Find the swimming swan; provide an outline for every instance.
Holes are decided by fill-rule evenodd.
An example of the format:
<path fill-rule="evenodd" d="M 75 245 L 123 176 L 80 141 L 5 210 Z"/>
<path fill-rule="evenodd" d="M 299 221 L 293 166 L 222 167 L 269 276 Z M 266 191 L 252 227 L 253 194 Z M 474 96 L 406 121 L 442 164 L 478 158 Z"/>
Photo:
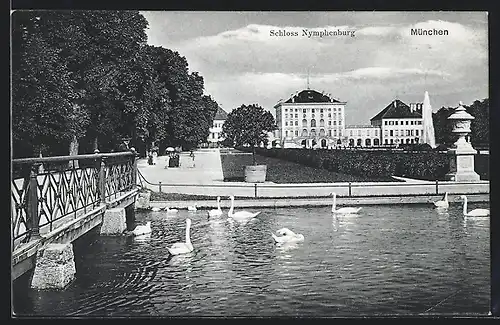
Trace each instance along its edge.
<path fill-rule="evenodd" d="M 228 213 L 228 217 L 234 220 L 239 221 L 246 221 L 251 219 L 255 217 L 261 213 L 260 211 L 258 212 L 253 213 L 248 211 L 242 211 L 234 212 L 234 197 L 232 194 L 230 197 L 231 201 L 231 205 L 229 210 Z"/>
<path fill-rule="evenodd" d="M 210 217 L 221 216 L 223 213 L 220 206 L 220 196 L 218 196 L 217 199 L 217 209 L 213 209 L 208 212 L 208 216 Z"/>
<path fill-rule="evenodd" d="M 132 232 L 134 236 L 138 236 L 147 234 L 151 233 L 151 222 L 147 221 L 146 225 L 140 225 L 136 226 L 134 230 Z"/>
<path fill-rule="evenodd" d="M 468 212 L 467 211 L 467 198 L 465 195 L 461 195 L 461 199 L 463 199 L 464 200 L 463 205 L 463 214 L 464 216 L 479 217 L 486 217 L 490 215 L 490 210 L 488 209 L 482 209 L 480 208 L 472 210 Z"/>
<path fill-rule="evenodd" d="M 332 193 L 333 199 L 332 209 L 332 213 L 345 214 L 354 214 L 359 212 L 362 208 L 361 207 L 355 208 L 357 207 L 344 207 L 337 209 L 336 208 L 336 193 Z"/>
<path fill-rule="evenodd" d="M 448 198 L 448 194 L 446 191 L 443 198 L 444 199 L 434 202 L 434 206 L 437 208 L 448 208 L 449 206 Z"/>
<path fill-rule="evenodd" d="M 157 212 L 161 210 L 161 209 L 157 207 L 153 207 L 151 210 L 154 212 Z"/>
<path fill-rule="evenodd" d="M 194 206 L 188 206 L 187 209 L 189 211 L 197 211 L 197 209 L 196 205 L 192 205 Z"/>
<path fill-rule="evenodd" d="M 283 228 L 275 232 L 280 236 L 277 236 L 273 233 L 271 233 L 274 240 L 276 244 L 299 242 L 304 241 L 304 236 L 301 234 L 297 234 L 287 228 Z"/>
<path fill-rule="evenodd" d="M 190 239 L 190 231 L 191 221 L 188 217 L 186 220 L 186 225 L 185 242 L 181 242 L 175 243 L 169 248 L 167 248 L 170 254 L 172 255 L 176 255 L 185 254 L 193 251 L 193 246 Z"/>
<path fill-rule="evenodd" d="M 178 209 L 166 207 L 164 210 L 168 213 L 177 213 L 178 211 Z"/>

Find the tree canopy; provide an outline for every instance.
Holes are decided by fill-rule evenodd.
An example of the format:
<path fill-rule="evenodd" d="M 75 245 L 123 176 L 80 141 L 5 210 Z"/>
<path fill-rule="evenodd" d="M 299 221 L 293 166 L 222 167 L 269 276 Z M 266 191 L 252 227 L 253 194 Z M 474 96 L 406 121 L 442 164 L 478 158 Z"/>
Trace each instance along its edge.
<path fill-rule="evenodd" d="M 146 45 L 148 21 L 137 11 L 19 11 L 12 14 L 12 82 L 13 94 L 12 117 L 14 157 L 33 156 L 42 151 L 44 155 L 68 154 L 68 145 L 77 140 L 81 153 L 91 153 L 96 145 L 102 152 L 116 149 L 124 137 L 131 139 L 130 145 L 145 151 L 153 142 L 160 146 L 178 145 L 193 147 L 206 140 L 218 105 L 211 97 L 204 95 L 204 79 L 196 72 L 189 72 L 187 60 L 178 53 L 165 48 Z"/>
<path fill-rule="evenodd" d="M 223 125 L 221 136 L 225 138 L 225 143 L 235 146 L 250 146 L 255 147 L 263 143 L 267 142 L 267 133 L 277 129 L 273 115 L 256 104 L 250 105 L 242 105 L 229 113 L 226 120 Z"/>
<path fill-rule="evenodd" d="M 474 101 L 472 105 L 468 106 L 464 105 L 466 111 L 474 117 L 471 123 L 471 130 L 470 137 L 472 145 L 480 147 L 487 146 L 489 143 L 489 99 L 487 98 L 480 101 L 478 100 Z M 443 107 L 433 114 L 433 120 L 435 132 L 436 143 L 444 144 L 450 147 L 456 140 L 452 133 L 452 126 L 448 120 L 449 116 L 454 113 L 455 107 Z"/>

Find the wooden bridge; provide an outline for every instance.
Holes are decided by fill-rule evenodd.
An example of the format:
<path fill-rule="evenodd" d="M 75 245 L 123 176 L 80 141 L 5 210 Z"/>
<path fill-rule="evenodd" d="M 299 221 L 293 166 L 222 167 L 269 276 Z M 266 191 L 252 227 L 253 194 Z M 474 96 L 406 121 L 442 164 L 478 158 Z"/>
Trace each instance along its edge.
<path fill-rule="evenodd" d="M 137 169 L 137 155 L 133 147 L 130 152 L 108 153 L 98 153 L 85 155 L 16 159 L 12 160 L 11 197 L 11 235 L 12 281 L 34 267 L 38 251 L 42 250 L 50 244 L 64 244 L 72 242 L 92 229 L 102 225 L 105 212 L 111 208 L 126 208 L 125 211 L 133 216 L 134 204 L 138 189 L 136 185 Z"/>

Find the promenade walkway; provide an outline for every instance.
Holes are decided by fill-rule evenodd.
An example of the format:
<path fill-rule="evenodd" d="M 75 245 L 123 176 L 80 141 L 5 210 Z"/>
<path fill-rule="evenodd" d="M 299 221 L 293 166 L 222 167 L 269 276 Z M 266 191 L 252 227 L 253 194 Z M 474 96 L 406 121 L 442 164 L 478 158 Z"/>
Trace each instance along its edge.
<path fill-rule="evenodd" d="M 460 183 L 444 181 L 435 182 L 398 177 L 399 181 L 389 182 L 360 182 L 312 183 L 277 184 L 272 182 L 268 182 L 256 184 L 243 182 L 224 182 L 221 164 L 220 153 L 219 149 L 200 149 L 195 152 L 194 166 L 188 153 L 180 153 L 180 168 L 165 168 L 167 161 L 167 157 L 159 157 L 155 165 L 149 166 L 146 159 L 140 159 L 137 164 L 141 175 L 146 179 L 139 182 L 143 187 L 156 191 L 160 191 L 158 183 L 162 182 L 161 191 L 165 193 L 173 193 L 208 196 L 214 197 L 219 195 L 225 197 L 232 195 L 243 198 L 252 198 L 299 199 L 329 197 L 332 192 L 336 192 L 342 202 L 345 198 L 379 197 L 394 197 L 386 202 L 391 204 L 395 200 L 401 202 L 398 198 L 403 196 L 410 197 L 419 196 L 419 199 L 411 199 L 408 203 L 439 199 L 446 191 L 451 195 L 459 194 L 476 195 L 480 194 L 481 198 L 488 197 L 489 189 L 489 181 L 483 181 L 468 183 Z M 215 202 L 199 202 L 200 206 L 205 204 L 210 207 Z M 365 202 L 372 202 L 371 198 Z M 258 204 L 255 200 L 251 204 Z"/>
<path fill-rule="evenodd" d="M 223 183 L 223 175 L 219 149 L 199 149 L 194 152 L 195 154 L 194 165 L 189 153 L 180 153 L 180 167 L 176 168 L 165 168 L 168 164 L 168 156 L 159 156 L 155 161 L 155 165 L 148 165 L 147 159 L 143 158 L 138 160 L 138 168 L 142 175 L 150 182 L 156 184 L 160 182 L 164 184 L 204 184 Z M 158 192 L 158 186 L 152 186 L 147 183 L 142 185 Z"/>

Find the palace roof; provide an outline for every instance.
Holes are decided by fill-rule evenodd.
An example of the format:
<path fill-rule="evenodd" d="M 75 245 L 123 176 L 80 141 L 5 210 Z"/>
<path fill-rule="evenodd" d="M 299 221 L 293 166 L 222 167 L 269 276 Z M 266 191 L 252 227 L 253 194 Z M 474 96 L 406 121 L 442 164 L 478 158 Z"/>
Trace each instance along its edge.
<path fill-rule="evenodd" d="M 390 118 L 420 118 L 423 116 L 417 111 L 411 111 L 409 106 L 400 100 L 399 99 L 395 99 L 387 106 L 380 112 L 377 115 L 370 119 L 370 121 L 383 119 Z"/>
<path fill-rule="evenodd" d="M 219 106 L 214 118 L 214 120 L 226 120 L 228 115 L 226 111 L 225 111 Z"/>
<path fill-rule="evenodd" d="M 321 103 L 325 102 L 336 103 L 340 103 L 340 101 L 332 97 L 327 94 L 319 92 L 315 90 L 305 89 L 293 95 L 287 100 L 280 103 Z"/>

